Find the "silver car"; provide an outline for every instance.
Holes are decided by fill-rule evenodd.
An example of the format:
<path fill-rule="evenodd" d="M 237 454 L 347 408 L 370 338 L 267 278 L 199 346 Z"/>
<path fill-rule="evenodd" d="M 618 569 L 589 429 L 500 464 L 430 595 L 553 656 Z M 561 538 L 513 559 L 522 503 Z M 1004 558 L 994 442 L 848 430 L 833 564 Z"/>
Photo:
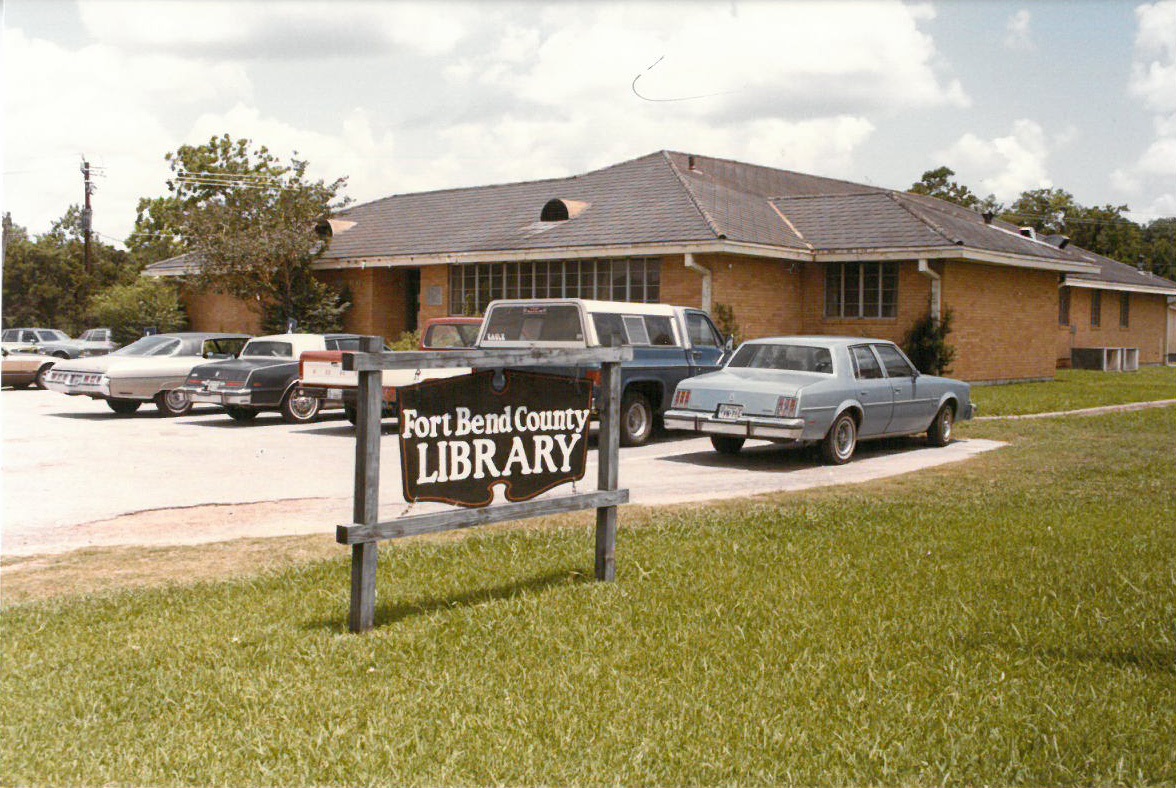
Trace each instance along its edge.
<path fill-rule="evenodd" d="M 112 410 L 123 415 L 134 413 L 145 402 L 153 402 L 164 416 L 177 416 L 188 412 L 192 406 L 190 398 L 180 389 L 193 367 L 208 360 L 232 358 L 236 356 L 250 337 L 245 334 L 194 332 L 149 335 L 107 355 L 58 363 L 46 376 L 45 385 L 51 390 L 70 395 L 78 395 L 105 400 Z"/>
<path fill-rule="evenodd" d="M 37 345 L 38 352 L 60 358 L 66 358 L 73 359 L 104 355 L 114 350 L 119 346 L 113 340 L 113 331 L 108 328 L 96 328 L 86 330 L 76 339 L 70 339 L 50 341 L 43 341 Z"/>
<path fill-rule="evenodd" d="M 859 440 L 925 433 L 931 445 L 942 446 L 951 441 L 954 422 L 970 419 L 974 413 L 969 384 L 952 379 L 921 374 L 894 343 L 883 340 L 848 337 L 777 337 L 744 342 L 722 370 L 683 380 L 676 389 L 672 405 L 664 418 L 666 428 L 709 433 L 714 448 L 721 453 L 736 454 L 750 437 L 785 443 L 819 443 L 823 460 L 840 465 L 851 460 Z"/>

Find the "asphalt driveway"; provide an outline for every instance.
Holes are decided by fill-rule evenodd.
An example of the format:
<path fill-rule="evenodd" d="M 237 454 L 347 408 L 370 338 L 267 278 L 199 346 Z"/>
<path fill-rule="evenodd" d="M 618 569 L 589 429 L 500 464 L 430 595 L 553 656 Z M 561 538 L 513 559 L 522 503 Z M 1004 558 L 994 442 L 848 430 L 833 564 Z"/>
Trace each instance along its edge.
<path fill-rule="evenodd" d="M 149 404 L 132 417 L 115 416 L 103 402 L 36 390 L 0 392 L 0 419 L 3 510 L 0 551 L 8 555 L 55 553 L 92 545 L 197 543 L 251 536 L 318 533 L 333 539 L 334 525 L 350 521 L 355 447 L 354 430 L 336 410 L 312 425 L 285 425 L 275 412 L 242 425 L 215 408 L 197 409 L 187 416 L 166 420 Z M 854 462 L 838 467 L 821 466 L 810 452 L 750 442 L 740 456 L 728 457 L 713 452 L 707 439 L 672 434 L 645 446 L 621 450 L 620 485 L 630 489 L 633 503 L 649 505 L 702 501 L 865 481 L 963 460 L 1002 444 L 983 440 L 958 441 L 941 449 L 926 448 L 919 438 L 862 445 Z M 401 493 L 397 442 L 389 439 L 382 444 L 381 519 L 391 519 L 406 509 Z M 588 473 L 577 489 L 595 489 L 595 452 L 590 452 Z M 413 514 L 441 508 L 437 505 L 416 505 Z M 394 425 L 387 424 L 385 438 L 394 438 Z"/>

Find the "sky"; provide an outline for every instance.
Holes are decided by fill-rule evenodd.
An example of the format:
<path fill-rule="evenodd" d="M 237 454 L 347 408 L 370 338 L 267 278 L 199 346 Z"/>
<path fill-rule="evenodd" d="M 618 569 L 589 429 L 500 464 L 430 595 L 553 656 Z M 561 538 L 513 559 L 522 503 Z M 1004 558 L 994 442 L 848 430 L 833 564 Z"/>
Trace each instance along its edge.
<path fill-rule="evenodd" d="M 227 133 L 266 146 L 282 159 L 305 158 L 315 179 L 349 178 L 344 194 L 359 203 L 401 193 L 570 176 L 665 149 L 736 160 L 896 189 L 908 189 L 928 169 L 946 165 L 975 193 L 1008 202 L 1027 189 L 1064 188 L 1082 205 L 1127 205 L 1136 222 L 1176 214 L 1176 0 L 1142 3 L 1117 0 L 804 3 L 684 0 L 655 2 L 382 2 L 378 0 L 3 0 L 3 210 L 36 236 L 83 198 L 81 163 L 89 160 L 95 176 L 93 229 L 115 246 L 132 233 L 137 200 L 167 194 L 165 153 Z"/>

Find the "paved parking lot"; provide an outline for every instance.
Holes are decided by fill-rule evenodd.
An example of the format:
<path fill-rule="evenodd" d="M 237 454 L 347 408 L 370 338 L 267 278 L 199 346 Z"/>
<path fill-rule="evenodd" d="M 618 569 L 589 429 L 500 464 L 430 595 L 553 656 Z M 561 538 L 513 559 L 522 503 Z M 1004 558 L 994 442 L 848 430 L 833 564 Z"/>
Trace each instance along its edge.
<path fill-rule="evenodd" d="M 318 533 L 332 539 L 335 524 L 350 521 L 355 446 L 354 431 L 337 410 L 312 425 L 286 426 L 274 412 L 242 425 L 215 409 L 198 409 L 183 418 L 164 419 L 149 405 L 130 418 L 115 416 L 103 402 L 36 390 L 0 392 L 3 516 L 0 549 L 9 556 L 59 552 L 92 545 L 201 543 L 247 536 Z M 671 435 L 642 447 L 621 450 L 620 485 L 630 487 L 632 502 L 649 505 L 718 499 L 865 481 L 965 459 L 1002 445 L 989 440 L 958 441 L 943 449 L 927 449 L 917 438 L 862 446 L 855 461 L 839 468 L 819 465 L 810 453 L 752 442 L 737 458 L 717 455 L 706 439 Z M 390 519 L 404 511 L 394 427 L 386 422 L 381 471 L 381 519 Z M 590 452 L 588 473 L 577 489 L 583 491 L 595 488 L 594 452 Z M 414 514 L 440 508 L 436 505 L 417 505 Z"/>

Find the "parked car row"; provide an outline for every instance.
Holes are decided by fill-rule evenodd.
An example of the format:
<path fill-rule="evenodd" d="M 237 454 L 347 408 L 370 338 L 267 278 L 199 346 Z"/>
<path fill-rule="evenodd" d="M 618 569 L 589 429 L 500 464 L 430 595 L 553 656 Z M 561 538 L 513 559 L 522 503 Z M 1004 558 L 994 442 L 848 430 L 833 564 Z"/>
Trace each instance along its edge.
<path fill-rule="evenodd" d="M 633 360 L 622 363 L 621 443 L 631 446 L 647 442 L 659 420 L 665 428 L 708 435 L 716 452 L 736 455 L 748 439 L 817 446 L 826 463 L 849 462 L 861 440 L 925 433 L 930 444 L 943 447 L 952 439 L 954 424 L 974 415 L 968 383 L 920 373 L 893 342 L 855 337 L 782 337 L 755 339 L 734 348 L 702 310 L 660 305 L 561 299 L 493 301 L 484 320 L 453 317 L 430 322 L 422 336 L 422 349 L 466 347 L 491 348 L 632 346 Z M 251 421 L 262 411 L 278 411 L 286 423 L 309 423 L 325 408 L 344 408 L 353 423 L 357 374 L 342 370 L 343 353 L 359 349 L 360 337 L 353 334 L 284 334 L 258 337 L 229 333 L 186 332 L 145 337 L 107 355 L 73 361 L 5 351 L 5 385 L 37 384 L 65 394 L 105 400 L 114 412 L 128 415 L 150 401 L 166 416 L 183 415 L 197 402 L 220 406 L 235 421 Z M 391 371 L 384 376 L 386 414 L 395 415 L 396 388 L 427 378 L 461 373 L 466 370 Z M 549 369 L 549 373 L 593 377 L 590 368 Z M 28 364 L 8 369 L 13 356 L 28 356 Z"/>
<path fill-rule="evenodd" d="M 113 340 L 113 331 L 108 328 L 96 328 L 85 331 L 76 339 L 72 339 L 65 333 L 55 329 L 31 328 L 4 329 L 2 336 L 3 348 L 10 351 L 23 352 L 32 352 L 63 359 L 69 359 L 102 355 L 115 350 L 118 346 Z"/>

